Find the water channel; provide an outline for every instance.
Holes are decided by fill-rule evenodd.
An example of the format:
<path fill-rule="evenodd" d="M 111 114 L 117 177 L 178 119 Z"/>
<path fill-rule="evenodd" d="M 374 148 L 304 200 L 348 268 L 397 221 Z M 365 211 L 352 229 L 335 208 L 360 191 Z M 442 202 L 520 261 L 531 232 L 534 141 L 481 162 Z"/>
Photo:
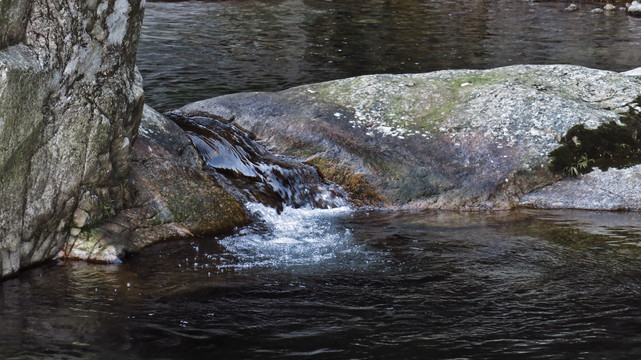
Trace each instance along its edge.
<path fill-rule="evenodd" d="M 226 237 L 185 239 L 153 245 L 119 265 L 51 262 L 0 283 L 0 359 L 580 359 L 635 359 L 641 357 L 641 213 L 520 210 L 490 213 L 354 209 L 336 204 L 325 209 L 285 205 L 278 210 L 250 200 L 246 205 L 259 221 Z M 446 1 L 233 0 L 148 3 L 139 56 L 149 103 L 161 110 L 170 110 L 191 101 L 222 94 L 250 90 L 277 90 L 300 84 L 375 72 L 414 72 L 448 68 L 483 68 L 519 63 L 570 63 L 619 71 L 641 66 L 641 21 L 622 14 L 591 14 L 592 5 L 583 3 L 584 11 L 564 13 L 566 3 L 510 1 Z"/>

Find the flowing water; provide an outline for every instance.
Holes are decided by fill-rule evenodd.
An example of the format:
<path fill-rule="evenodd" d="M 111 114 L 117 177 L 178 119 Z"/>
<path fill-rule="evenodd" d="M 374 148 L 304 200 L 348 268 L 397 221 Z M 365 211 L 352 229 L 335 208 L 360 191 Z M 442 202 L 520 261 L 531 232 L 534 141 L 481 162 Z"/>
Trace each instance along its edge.
<path fill-rule="evenodd" d="M 246 133 L 232 125 L 215 119 L 198 116 L 187 116 L 179 112 L 167 113 L 170 118 L 181 126 L 203 158 L 205 170 L 230 192 L 243 202 L 259 202 L 282 211 L 284 206 L 319 208 L 339 207 L 346 205 L 346 194 L 339 187 L 325 182 L 320 176 L 315 168 L 300 161 L 271 153 L 260 143 L 254 140 Z"/>
<path fill-rule="evenodd" d="M 575 359 L 638 359 L 641 355 L 641 213 L 522 210 L 492 213 L 417 212 L 352 209 L 340 203 L 340 193 L 330 188 L 330 197 L 314 172 L 268 151 L 227 125 L 213 121 L 204 127 L 181 121 L 207 162 L 208 169 L 228 186 L 235 186 L 257 221 L 227 237 L 186 239 L 153 245 L 119 265 L 51 262 L 0 283 L 0 359 Z M 641 65 L 641 21 L 621 14 L 593 14 L 586 10 L 565 14 L 565 3 L 507 1 L 446 1 L 233 0 L 149 3 L 139 54 L 149 103 L 164 111 L 210 96 L 246 90 L 276 90 L 299 84 L 373 72 L 413 72 L 449 68 L 480 68 L 519 63 L 570 63 L 623 71 Z M 299 179 L 286 185 L 288 177 L 311 179 L 311 186 Z"/>

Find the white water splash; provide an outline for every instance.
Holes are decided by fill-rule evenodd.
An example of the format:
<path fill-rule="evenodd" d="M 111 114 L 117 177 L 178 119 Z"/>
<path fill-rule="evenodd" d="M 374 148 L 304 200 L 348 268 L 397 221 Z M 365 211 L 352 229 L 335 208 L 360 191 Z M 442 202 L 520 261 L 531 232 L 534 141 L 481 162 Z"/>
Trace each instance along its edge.
<path fill-rule="evenodd" d="M 234 256 L 238 259 L 238 263 L 229 266 L 237 268 L 266 267 L 285 267 L 299 265 L 307 265 L 320 263 L 357 250 L 353 243 L 352 232 L 339 223 L 339 219 L 350 214 L 353 210 L 347 206 L 328 209 L 297 208 L 285 207 L 280 214 L 274 209 L 258 203 L 248 203 L 247 208 L 261 220 L 255 225 L 242 230 L 239 233 L 221 240 L 220 243 Z"/>

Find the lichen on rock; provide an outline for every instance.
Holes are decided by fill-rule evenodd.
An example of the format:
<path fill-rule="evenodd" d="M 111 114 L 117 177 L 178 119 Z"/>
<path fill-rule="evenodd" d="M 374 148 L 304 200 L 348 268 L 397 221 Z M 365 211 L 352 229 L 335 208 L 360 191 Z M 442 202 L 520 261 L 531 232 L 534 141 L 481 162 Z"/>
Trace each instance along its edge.
<path fill-rule="evenodd" d="M 140 0 L 117 1 L 107 0 L 82 1 L 42 0 L 0 1 L 0 91 L 0 277 L 12 274 L 21 268 L 56 256 L 74 228 L 73 218 L 78 208 L 87 213 L 87 226 L 103 217 L 103 208 L 84 208 L 83 199 L 89 196 L 118 207 L 125 203 L 126 190 L 121 183 L 130 172 L 131 146 L 135 139 L 141 116 L 144 97 L 141 78 L 135 66 L 137 45 L 143 14 Z M 108 21 L 116 12 L 120 21 Z M 108 41 L 109 35 L 118 37 L 118 41 Z"/>
<path fill-rule="evenodd" d="M 183 114 L 219 117 L 253 133 L 277 151 L 318 164 L 321 172 L 347 189 L 354 184 L 368 189 L 368 198 L 386 206 L 455 209 L 459 210 L 504 209 L 517 206 L 522 195 L 559 180 L 559 176 L 548 170 L 549 153 L 559 146 L 558 140 L 572 127 L 579 124 L 591 129 L 618 119 L 641 92 L 641 82 L 635 78 L 612 72 L 567 65 L 519 65 L 487 70 L 449 70 L 423 74 L 371 75 L 302 86 L 276 93 L 249 93 L 229 95 L 197 102 L 179 109 Z M 351 194 L 367 205 L 358 190 L 351 190 Z"/>

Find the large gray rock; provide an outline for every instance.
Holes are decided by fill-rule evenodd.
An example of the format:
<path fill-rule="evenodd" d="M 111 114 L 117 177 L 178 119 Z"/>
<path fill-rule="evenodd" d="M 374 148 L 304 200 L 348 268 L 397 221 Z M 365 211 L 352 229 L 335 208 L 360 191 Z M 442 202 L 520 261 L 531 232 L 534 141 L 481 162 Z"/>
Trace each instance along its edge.
<path fill-rule="evenodd" d="M 264 140 L 276 151 L 304 159 L 318 166 L 322 174 L 344 186 L 353 197 L 364 204 L 453 209 L 509 208 L 518 204 L 523 195 L 560 179 L 549 171 L 549 153 L 559 146 L 558 140 L 574 125 L 584 124 L 590 129 L 616 119 L 632 105 L 641 92 L 641 82 L 634 78 L 612 72 L 565 65 L 533 66 L 521 65 L 488 70 L 459 70 L 407 75 L 372 75 L 303 86 L 276 93 L 248 93 L 225 96 L 197 102 L 179 109 L 185 114 L 218 117 L 247 130 Z"/>
<path fill-rule="evenodd" d="M 624 75 L 636 77 L 641 77 L 641 67 L 637 67 L 639 68 L 632 69 L 622 73 L 624 74 Z"/>
<path fill-rule="evenodd" d="M 145 107 L 138 137 L 133 147 L 133 157 L 132 170 L 127 180 L 133 191 L 132 198 L 126 207 L 104 223 L 87 231 L 75 230 L 60 254 L 61 258 L 102 262 L 119 263 L 125 254 L 137 252 L 142 248 L 156 242 L 174 238 L 231 232 L 233 228 L 247 223 L 248 219 L 243 206 L 208 175 L 203 169 L 202 159 L 185 133 L 174 123 L 149 107 Z"/>
<path fill-rule="evenodd" d="M 82 229 L 100 221 L 110 213 L 106 210 L 122 207 L 127 194 L 125 181 L 130 170 L 131 146 L 136 137 L 144 101 L 140 75 L 135 67 L 137 42 L 143 15 L 143 0 L 27 0 L 0 0 L 0 277 L 14 273 L 21 268 L 54 257 L 67 240 L 72 229 Z"/>
<path fill-rule="evenodd" d="M 0 50 L 10 45 L 17 44 L 24 38 L 28 15 L 28 11 L 31 5 L 31 0 L 0 0 Z"/>

